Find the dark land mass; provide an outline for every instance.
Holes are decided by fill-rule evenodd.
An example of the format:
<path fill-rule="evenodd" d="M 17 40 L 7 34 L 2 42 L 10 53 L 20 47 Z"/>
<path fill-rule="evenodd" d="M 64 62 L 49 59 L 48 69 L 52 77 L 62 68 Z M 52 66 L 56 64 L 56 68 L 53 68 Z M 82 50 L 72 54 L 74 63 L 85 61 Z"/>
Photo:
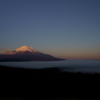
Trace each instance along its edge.
<path fill-rule="evenodd" d="M 19 62 L 26 61 L 24 62 L 29 61 L 56 61 L 65 60 L 67 59 L 63 59 L 57 58 L 47 54 L 43 54 L 41 53 L 40 55 L 34 54 L 29 53 L 31 52 L 25 52 L 21 54 L 13 54 L 9 55 L 5 54 L 0 54 L 0 62 Z M 26 54 L 27 53 L 29 54 Z"/>
<path fill-rule="evenodd" d="M 100 87 L 100 74 L 94 73 L 96 74 L 87 74 L 89 73 L 84 74 L 79 72 L 78 73 L 66 72 L 61 72 L 59 69 L 59 68 L 38 69 L 31 69 L 15 68 L 3 66 L 0 66 L 0 98 L 23 98 L 26 100 L 40 99 L 60 98 L 67 98 L 88 99 L 100 99 L 100 93 L 99 95 Z"/>

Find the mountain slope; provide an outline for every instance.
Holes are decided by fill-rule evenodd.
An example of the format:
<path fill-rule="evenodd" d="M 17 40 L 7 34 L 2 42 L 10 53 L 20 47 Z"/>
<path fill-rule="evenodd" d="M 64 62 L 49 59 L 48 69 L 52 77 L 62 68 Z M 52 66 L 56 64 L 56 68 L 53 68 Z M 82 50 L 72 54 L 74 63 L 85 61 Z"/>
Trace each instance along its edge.
<path fill-rule="evenodd" d="M 56 58 L 50 55 L 42 53 L 36 50 L 29 46 L 23 46 L 21 47 L 11 51 L 7 51 L 1 54 L 0 55 L 0 61 L 54 61 L 63 60 L 65 59 Z"/>

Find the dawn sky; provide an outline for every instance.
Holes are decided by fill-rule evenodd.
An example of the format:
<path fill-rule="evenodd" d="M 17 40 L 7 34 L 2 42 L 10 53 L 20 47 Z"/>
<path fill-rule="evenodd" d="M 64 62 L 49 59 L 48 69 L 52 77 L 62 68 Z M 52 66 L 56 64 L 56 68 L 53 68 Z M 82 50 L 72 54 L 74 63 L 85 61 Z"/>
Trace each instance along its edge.
<path fill-rule="evenodd" d="M 69 59 L 100 59 L 100 0 L 0 0 L 0 53 L 4 52 L 3 51 L 2 48 L 7 48 L 5 49 L 12 50 L 18 48 L 24 45 L 28 45 L 41 52 L 50 54 L 56 57 L 64 58 Z"/>

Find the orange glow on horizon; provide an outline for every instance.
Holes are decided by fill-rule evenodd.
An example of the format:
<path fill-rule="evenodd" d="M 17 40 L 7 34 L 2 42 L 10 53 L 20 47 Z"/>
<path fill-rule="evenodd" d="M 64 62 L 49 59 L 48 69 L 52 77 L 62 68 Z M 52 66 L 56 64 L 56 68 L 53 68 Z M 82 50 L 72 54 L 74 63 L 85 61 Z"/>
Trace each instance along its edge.
<path fill-rule="evenodd" d="M 65 59 L 92 59 L 90 60 L 95 59 L 100 60 L 100 48 L 97 49 L 93 48 L 76 48 L 78 49 L 74 48 L 47 48 L 49 49 L 39 50 L 39 51 L 46 54 L 49 54 L 55 57 Z M 1 48 L 0 53 L 4 53 L 1 51 L 3 51 Z"/>

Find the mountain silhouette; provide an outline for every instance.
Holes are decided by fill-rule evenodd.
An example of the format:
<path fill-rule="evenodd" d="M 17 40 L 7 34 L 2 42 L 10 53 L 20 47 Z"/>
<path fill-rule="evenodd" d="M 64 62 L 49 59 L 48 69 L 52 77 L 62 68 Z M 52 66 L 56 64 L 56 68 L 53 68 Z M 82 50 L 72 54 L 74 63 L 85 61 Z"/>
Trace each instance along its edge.
<path fill-rule="evenodd" d="M 6 50 L 4 53 L 0 54 L 0 61 L 52 61 L 65 60 L 63 59 L 58 58 L 51 56 L 52 55 L 42 53 L 36 50 L 29 46 L 23 46 L 21 47 L 11 51 Z"/>

